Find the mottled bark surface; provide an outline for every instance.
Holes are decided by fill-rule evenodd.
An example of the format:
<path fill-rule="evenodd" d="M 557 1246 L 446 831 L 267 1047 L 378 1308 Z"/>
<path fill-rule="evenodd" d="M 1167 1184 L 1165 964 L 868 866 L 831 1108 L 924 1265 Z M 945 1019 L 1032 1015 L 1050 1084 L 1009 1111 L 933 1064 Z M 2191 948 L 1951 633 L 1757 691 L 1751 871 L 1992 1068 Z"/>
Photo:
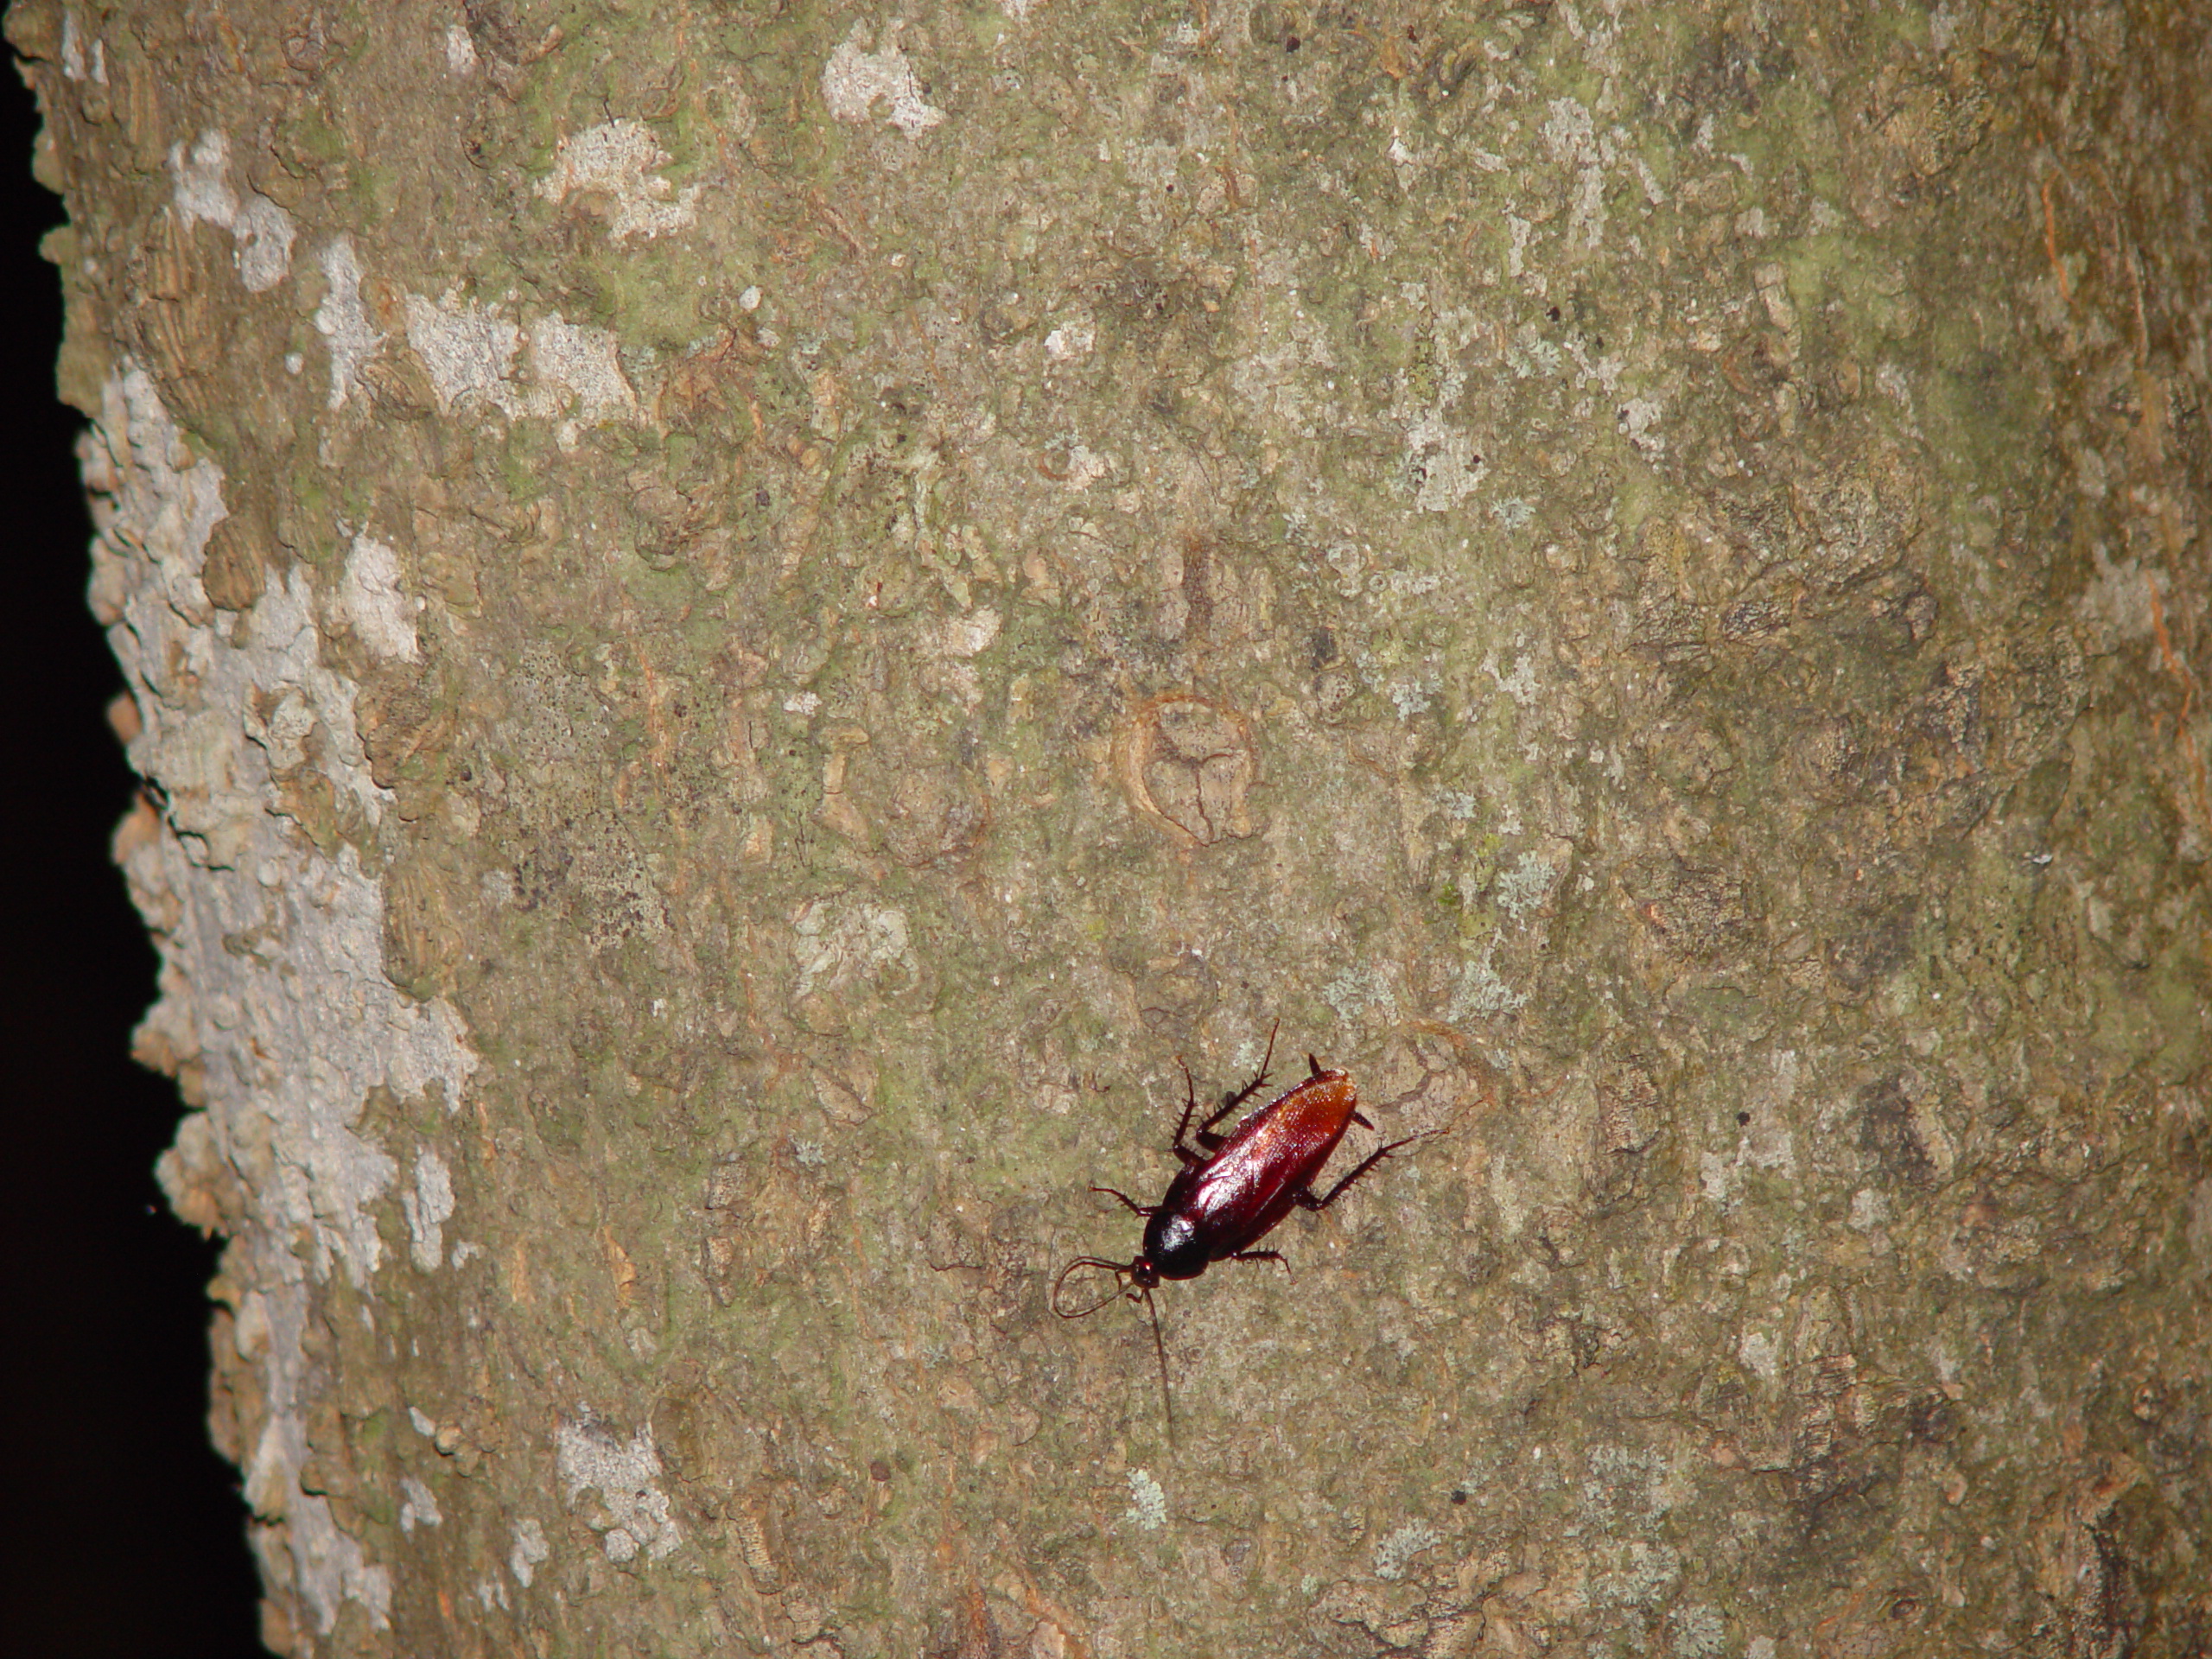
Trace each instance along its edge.
<path fill-rule="evenodd" d="M 49 112 L 41 174 L 67 196 L 66 395 L 89 415 L 97 606 L 137 691 L 132 758 L 156 790 L 118 848 L 168 965 L 141 1046 L 192 1103 L 163 1175 L 181 1215 L 232 1239 L 216 1322 L 217 1437 L 244 1469 L 273 1644 L 298 1654 L 2190 1654 L 2212 1642 L 2207 853 L 2207 24 L 2178 7 L 1126 4 L 198 4 L 18 3 L 9 23 Z M 1350 1069 L 1382 1135 L 1446 1128 L 1274 1237 L 1295 1270 L 1230 1266 L 1160 1295 L 1181 1438 L 1168 1445 L 1141 1312 L 1055 1319 L 1046 1287 L 1065 1258 L 1134 1250 L 1135 1222 L 1088 1183 L 1159 1192 L 1185 1057 L 1206 1089 L 1240 1083 L 1279 1015 L 1286 1050 Z"/>

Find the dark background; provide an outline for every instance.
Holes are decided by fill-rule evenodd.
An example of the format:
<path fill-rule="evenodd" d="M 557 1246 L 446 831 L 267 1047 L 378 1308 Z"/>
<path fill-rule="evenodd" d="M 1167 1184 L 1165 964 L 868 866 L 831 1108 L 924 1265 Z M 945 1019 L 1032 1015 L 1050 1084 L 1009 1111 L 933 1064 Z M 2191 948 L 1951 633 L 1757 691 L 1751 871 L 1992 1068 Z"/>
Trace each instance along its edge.
<path fill-rule="evenodd" d="M 8 1127 L 0 1166 L 0 1270 L 5 1273 L 0 1344 L 0 1650 L 45 1659 L 242 1659 L 262 1653 L 238 1474 L 213 1452 L 206 1429 L 207 1283 L 218 1249 L 168 1214 L 150 1172 L 181 1110 L 173 1084 L 130 1061 L 129 1033 L 153 997 L 156 957 L 106 851 L 111 830 L 132 802 L 134 781 L 103 712 L 124 684 L 85 601 L 89 529 L 72 446 L 83 421 L 54 394 L 61 317 L 58 273 L 36 255 L 38 238 L 63 218 L 61 203 L 29 176 L 36 108 L 10 63 L 0 68 L 0 407 L 6 416 L 6 546 L 20 581 L 4 673 L 6 809 L 0 810 L 0 879 L 6 882 L 0 1087 Z"/>

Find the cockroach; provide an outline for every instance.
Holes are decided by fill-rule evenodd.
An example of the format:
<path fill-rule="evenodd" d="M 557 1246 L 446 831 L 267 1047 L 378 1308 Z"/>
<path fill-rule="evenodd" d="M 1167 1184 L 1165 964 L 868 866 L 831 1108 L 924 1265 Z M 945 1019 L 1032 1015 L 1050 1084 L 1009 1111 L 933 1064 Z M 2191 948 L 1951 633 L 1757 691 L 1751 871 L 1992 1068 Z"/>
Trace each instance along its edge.
<path fill-rule="evenodd" d="M 1271 1261 L 1289 1267 L 1277 1250 L 1253 1248 L 1295 1208 L 1321 1211 L 1393 1152 L 1422 1136 L 1407 1136 L 1376 1149 L 1318 1198 L 1312 1185 L 1352 1122 L 1375 1127 L 1359 1110 L 1356 1088 L 1346 1071 L 1325 1068 L 1309 1053 L 1310 1075 L 1223 1135 L 1213 1127 L 1258 1093 L 1267 1082 L 1274 1039 L 1273 1032 L 1259 1074 L 1197 1126 L 1194 1147 L 1185 1143 L 1197 1108 L 1194 1085 L 1185 1065 L 1186 1097 L 1172 1148 L 1182 1165 L 1157 1205 L 1141 1205 L 1117 1189 L 1092 1185 L 1147 1219 L 1141 1249 L 1128 1263 L 1089 1255 L 1071 1261 L 1055 1281 L 1051 1298 L 1054 1312 L 1064 1319 L 1083 1318 L 1126 1294 L 1145 1301 L 1153 1327 L 1169 1435 L 1174 1435 L 1162 1332 L 1151 1292 L 1163 1280 L 1194 1279 L 1217 1261 Z M 1107 1269 L 1116 1276 L 1115 1291 L 1072 1311 L 1061 1300 L 1067 1276 L 1085 1267 Z"/>

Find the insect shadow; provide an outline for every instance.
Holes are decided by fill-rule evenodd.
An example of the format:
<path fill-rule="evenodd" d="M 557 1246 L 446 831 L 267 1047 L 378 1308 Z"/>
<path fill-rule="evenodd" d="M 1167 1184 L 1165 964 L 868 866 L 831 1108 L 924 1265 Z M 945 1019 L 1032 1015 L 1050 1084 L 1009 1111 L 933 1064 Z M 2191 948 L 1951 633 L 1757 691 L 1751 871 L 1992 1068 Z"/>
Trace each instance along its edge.
<path fill-rule="evenodd" d="M 1360 1111 L 1356 1087 L 1346 1071 L 1325 1069 L 1309 1053 L 1310 1075 L 1223 1135 L 1213 1127 L 1257 1094 L 1268 1080 L 1276 1032 L 1273 1030 L 1259 1074 L 1191 1130 L 1197 1107 L 1194 1084 L 1185 1065 L 1186 1098 L 1172 1147 L 1181 1166 L 1159 1203 L 1147 1206 L 1114 1188 L 1091 1185 L 1147 1219 L 1140 1250 L 1128 1263 L 1096 1256 L 1076 1257 L 1062 1269 L 1051 1290 L 1052 1310 L 1062 1319 L 1084 1318 L 1123 1296 L 1144 1301 L 1150 1317 L 1170 1444 L 1174 1442 L 1175 1427 L 1160 1325 L 1152 1292 L 1162 1281 L 1193 1279 L 1220 1261 L 1271 1261 L 1289 1267 L 1276 1250 L 1254 1248 L 1294 1208 L 1324 1211 L 1356 1181 L 1399 1148 L 1426 1135 L 1404 1136 L 1374 1151 L 1318 1198 L 1312 1185 L 1351 1124 L 1375 1127 Z M 1071 1307 L 1065 1300 L 1066 1281 L 1077 1269 L 1101 1268 L 1116 1276 L 1112 1291 Z"/>

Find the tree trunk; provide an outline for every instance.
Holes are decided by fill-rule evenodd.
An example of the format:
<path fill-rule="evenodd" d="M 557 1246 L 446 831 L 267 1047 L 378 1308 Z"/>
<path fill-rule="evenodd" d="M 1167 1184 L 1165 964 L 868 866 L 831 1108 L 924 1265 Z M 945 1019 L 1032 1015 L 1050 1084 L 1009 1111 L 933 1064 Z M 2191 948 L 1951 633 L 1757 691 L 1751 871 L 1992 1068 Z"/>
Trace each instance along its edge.
<path fill-rule="evenodd" d="M 9 19 L 48 114 L 41 175 L 68 198 L 64 394 L 90 416 L 96 605 L 131 681 L 148 801 L 117 847 L 167 965 L 139 1046 L 191 1105 L 162 1173 L 179 1214 L 230 1238 L 214 1330 L 217 1440 L 244 1471 L 271 1647 L 303 1654 L 2202 1654 L 2212 1642 L 2212 1426 L 2206 616 L 2208 22 L 2183 6 L 1434 6 L 953 4 L 16 4 Z M 1235 1262 L 1156 1292 L 1175 1438 L 1141 1306 L 1053 1317 L 1063 1262 L 1135 1255 L 1140 1223 L 1091 1183 L 1155 1198 L 1189 1067 L 1214 1098 L 1249 1080 L 1279 1019 L 1278 1078 L 1342 1065 L 1365 1103 L 1333 1173 L 1389 1140 L 1436 1130 L 1267 1238 L 1292 1269 Z"/>

